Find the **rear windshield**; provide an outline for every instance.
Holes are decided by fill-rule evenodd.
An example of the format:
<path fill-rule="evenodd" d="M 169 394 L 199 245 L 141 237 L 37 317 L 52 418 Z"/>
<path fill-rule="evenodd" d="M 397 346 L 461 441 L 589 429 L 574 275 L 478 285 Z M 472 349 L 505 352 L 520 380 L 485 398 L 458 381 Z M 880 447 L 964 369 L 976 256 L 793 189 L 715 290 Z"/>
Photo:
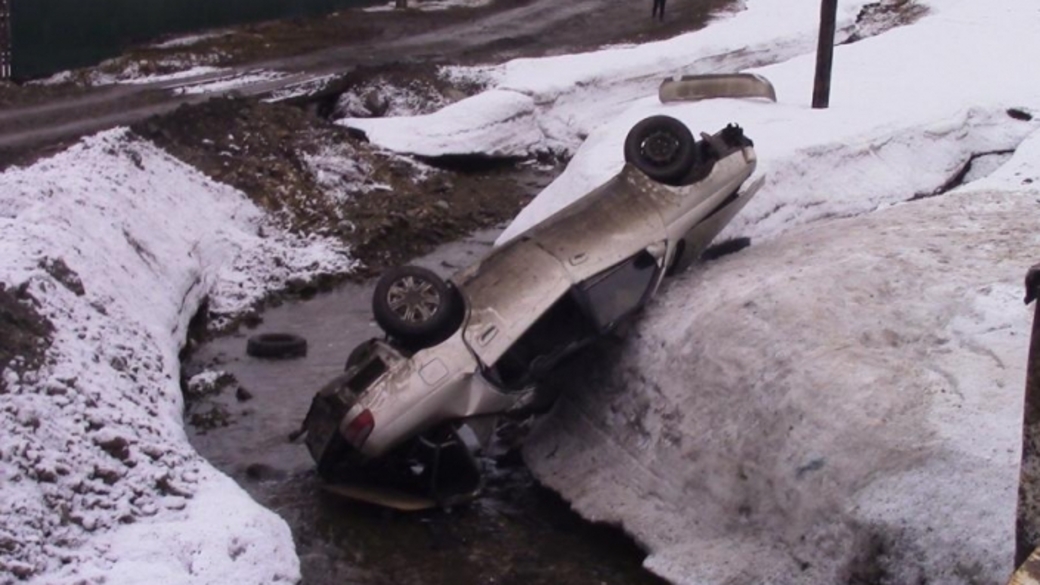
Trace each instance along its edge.
<path fill-rule="evenodd" d="M 365 390 L 383 374 L 388 370 L 387 366 L 380 358 L 375 357 L 348 380 L 346 385 L 353 393 L 359 393 Z"/>

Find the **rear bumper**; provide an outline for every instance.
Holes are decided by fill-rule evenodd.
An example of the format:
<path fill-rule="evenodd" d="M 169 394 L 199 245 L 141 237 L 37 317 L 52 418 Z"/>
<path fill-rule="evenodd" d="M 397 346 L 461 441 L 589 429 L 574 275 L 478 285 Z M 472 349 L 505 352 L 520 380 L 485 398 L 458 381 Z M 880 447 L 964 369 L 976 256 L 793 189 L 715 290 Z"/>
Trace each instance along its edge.
<path fill-rule="evenodd" d="M 347 376 L 340 374 L 315 395 L 302 426 L 306 431 L 304 442 L 312 458 L 316 462 L 321 473 L 347 460 L 355 460 L 359 462 L 363 459 L 362 455 L 345 442 L 340 432 L 340 427 L 344 418 L 353 405 L 344 401 L 342 397 L 344 393 L 339 392 L 345 383 Z"/>
<path fill-rule="evenodd" d="M 739 74 L 712 74 L 685 76 L 664 80 L 659 89 L 659 98 L 662 103 L 682 101 L 695 101 L 716 98 L 763 98 L 775 102 L 776 96 L 773 86 L 766 78 L 755 74 L 737 73 Z"/>

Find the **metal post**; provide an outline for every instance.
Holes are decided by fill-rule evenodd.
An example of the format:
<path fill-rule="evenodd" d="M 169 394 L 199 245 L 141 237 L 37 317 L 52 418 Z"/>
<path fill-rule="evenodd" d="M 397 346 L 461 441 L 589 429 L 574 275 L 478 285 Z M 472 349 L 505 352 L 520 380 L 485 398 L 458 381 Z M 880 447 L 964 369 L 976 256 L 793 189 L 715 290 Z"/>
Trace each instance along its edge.
<path fill-rule="evenodd" d="M 1021 565 L 1040 543 L 1040 301 L 1035 306 L 1026 373 L 1023 424 L 1022 457 L 1020 472 L 1018 507 L 1017 511 L 1015 565 Z M 1040 296 L 1040 263 L 1028 270 L 1025 280 L 1025 303 L 1029 304 Z"/>
<path fill-rule="evenodd" d="M 828 108 L 829 100 L 833 54 L 836 24 L 837 0 L 821 0 L 821 17 L 818 44 L 816 69 L 812 108 Z"/>

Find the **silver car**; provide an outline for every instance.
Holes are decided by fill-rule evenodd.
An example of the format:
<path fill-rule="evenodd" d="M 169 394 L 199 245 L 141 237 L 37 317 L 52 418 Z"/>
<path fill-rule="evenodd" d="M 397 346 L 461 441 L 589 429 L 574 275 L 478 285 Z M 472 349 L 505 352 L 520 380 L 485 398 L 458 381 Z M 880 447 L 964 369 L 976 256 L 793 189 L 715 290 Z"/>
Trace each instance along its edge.
<path fill-rule="evenodd" d="M 372 309 L 387 338 L 367 340 L 351 353 L 345 371 L 317 393 L 305 421 L 306 444 L 322 475 L 339 493 L 408 510 L 472 497 L 480 488 L 480 472 L 471 455 L 478 431 L 499 416 L 524 416 L 547 407 L 548 398 L 539 394 L 539 382 L 562 360 L 630 319 L 656 292 L 664 277 L 696 260 L 761 186 L 762 177 L 745 186 L 757 166 L 752 143 L 735 124 L 696 139 L 682 122 L 666 116 L 652 116 L 633 126 L 625 142 L 626 163 L 618 174 L 577 201 L 445 281 L 421 267 L 400 267 L 386 272 L 377 284 Z"/>

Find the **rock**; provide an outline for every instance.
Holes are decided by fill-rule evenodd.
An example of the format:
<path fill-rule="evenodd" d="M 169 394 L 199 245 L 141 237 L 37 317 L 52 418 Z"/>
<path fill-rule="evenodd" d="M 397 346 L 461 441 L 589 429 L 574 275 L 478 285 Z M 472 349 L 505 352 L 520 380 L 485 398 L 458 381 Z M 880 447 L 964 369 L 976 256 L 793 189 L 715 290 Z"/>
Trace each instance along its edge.
<path fill-rule="evenodd" d="M 124 438 L 119 436 L 106 440 L 96 441 L 96 444 L 104 451 L 112 457 L 122 461 L 127 460 L 130 456 L 129 442 Z"/>
<path fill-rule="evenodd" d="M 384 116 L 389 108 L 390 104 L 388 99 L 376 90 L 370 90 L 364 97 L 364 106 L 372 117 L 380 117 Z"/>
<path fill-rule="evenodd" d="M 78 296 L 82 296 L 86 293 L 83 284 L 77 273 L 70 269 L 62 259 L 43 258 L 38 265 L 66 288 Z"/>

